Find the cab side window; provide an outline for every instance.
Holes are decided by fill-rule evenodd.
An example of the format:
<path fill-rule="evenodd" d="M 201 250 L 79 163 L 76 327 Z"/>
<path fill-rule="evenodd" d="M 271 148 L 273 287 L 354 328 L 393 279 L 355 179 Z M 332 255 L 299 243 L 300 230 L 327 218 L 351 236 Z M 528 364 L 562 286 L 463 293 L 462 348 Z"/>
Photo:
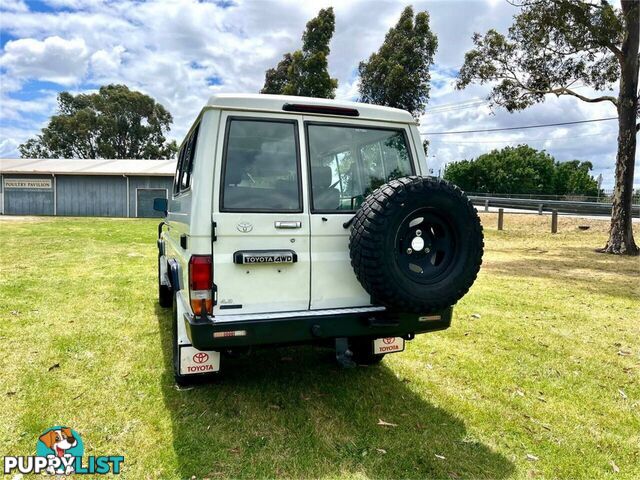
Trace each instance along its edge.
<path fill-rule="evenodd" d="M 184 156 L 185 144 L 183 144 L 179 150 L 177 156 L 176 173 L 174 178 L 173 189 L 173 196 L 180 194 L 180 181 L 182 170 L 182 165 Z"/>
<path fill-rule="evenodd" d="M 264 212 L 298 212 L 302 211 L 299 165 L 297 122 L 285 120 L 265 120 L 233 118 L 227 122 L 226 142 L 224 156 L 223 187 L 221 197 L 221 211 Z"/>
<path fill-rule="evenodd" d="M 195 155 L 199 129 L 199 123 L 184 141 L 178 153 L 176 177 L 175 175 L 173 191 L 174 195 L 178 195 L 190 189 Z"/>

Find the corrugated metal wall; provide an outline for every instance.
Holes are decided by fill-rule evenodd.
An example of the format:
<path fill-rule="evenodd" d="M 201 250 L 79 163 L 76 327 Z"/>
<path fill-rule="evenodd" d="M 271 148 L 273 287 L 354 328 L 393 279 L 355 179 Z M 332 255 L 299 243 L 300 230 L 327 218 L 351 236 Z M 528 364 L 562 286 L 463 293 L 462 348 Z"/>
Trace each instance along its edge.
<path fill-rule="evenodd" d="M 126 178 L 114 176 L 57 176 L 57 214 L 68 216 L 94 216 L 127 217 L 126 190 Z"/>
<path fill-rule="evenodd" d="M 8 214 L 25 215 L 54 215 L 54 191 L 53 187 L 54 181 L 52 175 L 40 175 L 4 174 L 2 183 L 4 203 L 4 213 Z M 42 184 L 46 182 L 50 187 L 45 188 L 32 185 L 18 186 L 11 186 L 22 180 L 35 180 Z"/>
<path fill-rule="evenodd" d="M 162 176 L 132 176 L 128 177 L 111 175 L 92 176 L 68 175 L 38 175 L 4 174 L 0 187 L 0 194 L 3 200 L 2 213 L 10 215 L 59 215 L 74 216 L 139 217 L 160 216 L 152 210 L 153 198 L 170 195 L 173 178 Z"/>

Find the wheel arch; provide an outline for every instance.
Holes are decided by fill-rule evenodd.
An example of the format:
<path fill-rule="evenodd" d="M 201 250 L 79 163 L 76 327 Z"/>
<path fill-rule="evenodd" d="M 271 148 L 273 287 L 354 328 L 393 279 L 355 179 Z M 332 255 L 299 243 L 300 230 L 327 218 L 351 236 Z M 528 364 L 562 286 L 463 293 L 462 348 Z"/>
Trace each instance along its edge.
<path fill-rule="evenodd" d="M 182 290 L 182 276 L 181 267 L 178 261 L 172 258 L 167 260 L 169 278 L 172 290 L 175 292 Z"/>

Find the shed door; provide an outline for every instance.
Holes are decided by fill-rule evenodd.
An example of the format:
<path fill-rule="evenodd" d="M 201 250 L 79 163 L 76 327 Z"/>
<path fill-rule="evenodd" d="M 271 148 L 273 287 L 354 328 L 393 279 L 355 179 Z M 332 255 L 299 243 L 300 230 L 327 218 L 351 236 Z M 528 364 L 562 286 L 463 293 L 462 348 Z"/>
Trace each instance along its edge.
<path fill-rule="evenodd" d="M 136 217 L 142 218 L 163 217 L 162 212 L 158 212 L 153 209 L 154 198 L 167 198 L 167 189 L 137 189 L 136 194 Z"/>

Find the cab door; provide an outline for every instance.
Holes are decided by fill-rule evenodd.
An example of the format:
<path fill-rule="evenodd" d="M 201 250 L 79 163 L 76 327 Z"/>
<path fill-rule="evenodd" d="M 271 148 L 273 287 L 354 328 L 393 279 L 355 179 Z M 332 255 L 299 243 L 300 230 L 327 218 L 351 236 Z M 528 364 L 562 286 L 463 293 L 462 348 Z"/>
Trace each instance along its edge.
<path fill-rule="evenodd" d="M 337 119 L 329 122 L 324 118 L 304 117 L 306 148 L 310 176 L 311 270 L 311 310 L 367 306 L 371 303 L 371 298 L 358 281 L 351 265 L 349 251 L 350 221 L 366 196 L 387 181 L 415 173 L 413 159 L 415 154 L 410 147 L 411 132 L 408 126 L 378 122 L 361 122 L 351 119 Z"/>
<path fill-rule="evenodd" d="M 309 243 L 310 231 L 306 195 L 302 186 L 307 167 L 301 163 L 301 124 L 298 116 L 277 114 L 222 112 L 216 156 L 217 160 L 213 215 L 216 237 L 213 246 L 213 269 L 218 301 L 214 309 L 214 315 L 308 310 L 310 297 L 310 256 Z"/>

